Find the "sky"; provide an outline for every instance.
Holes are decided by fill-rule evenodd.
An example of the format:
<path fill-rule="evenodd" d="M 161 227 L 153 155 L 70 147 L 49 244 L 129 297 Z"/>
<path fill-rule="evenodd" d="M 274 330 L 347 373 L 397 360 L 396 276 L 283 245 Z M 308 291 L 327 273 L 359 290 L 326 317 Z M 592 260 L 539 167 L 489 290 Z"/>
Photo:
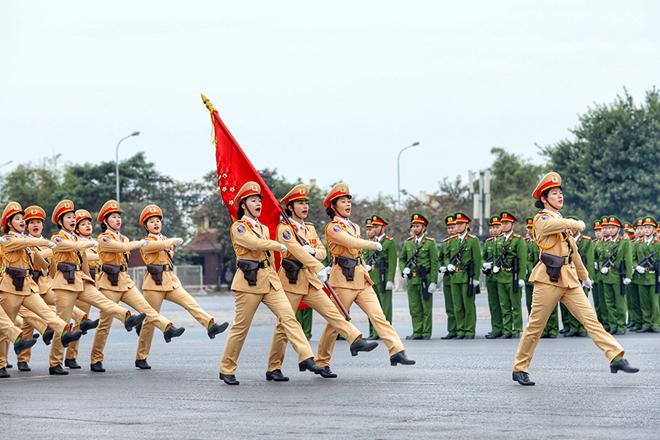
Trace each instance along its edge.
<path fill-rule="evenodd" d="M 209 115 L 200 98 L 200 92 L 208 96 L 257 169 L 273 168 L 289 179 L 315 179 L 323 188 L 343 179 L 355 195 L 397 194 L 396 158 L 400 149 L 418 140 L 421 144 L 401 155 L 401 187 L 413 193 L 436 190 L 441 179 L 487 168 L 492 161 L 490 149 L 496 145 L 536 162 L 542 161 L 537 145 L 549 145 L 567 137 L 591 105 L 610 102 L 626 88 L 639 102 L 660 78 L 660 2 L 654 1 L 407 1 L 276 1 L 161 1 L 65 2 L 4 0 L 0 4 L 0 162 L 14 161 L 0 169 L 1 175 L 21 163 L 60 154 L 59 163 L 114 161 L 116 141 L 137 129 L 142 133 L 121 143 L 120 158 L 143 150 L 161 172 L 180 180 L 196 180 L 215 167 Z"/>

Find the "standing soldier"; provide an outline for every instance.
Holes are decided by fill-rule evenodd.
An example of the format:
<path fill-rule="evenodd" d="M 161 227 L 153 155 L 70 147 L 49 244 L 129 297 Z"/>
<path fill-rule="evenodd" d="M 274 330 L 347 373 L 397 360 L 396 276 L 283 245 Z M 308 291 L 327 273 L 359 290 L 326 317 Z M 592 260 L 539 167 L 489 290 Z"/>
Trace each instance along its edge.
<path fill-rule="evenodd" d="M 492 271 L 497 274 L 498 294 L 502 310 L 503 332 L 505 338 L 519 337 L 522 330 L 522 290 L 525 284 L 526 264 L 527 259 L 526 246 L 523 238 L 518 234 L 513 232 L 513 226 L 517 219 L 514 215 L 507 211 L 503 211 L 500 215 L 500 220 L 502 224 L 502 234 L 496 239 L 495 262 Z"/>
<path fill-rule="evenodd" d="M 163 212 L 159 206 L 150 204 L 143 209 L 140 215 L 140 225 L 144 227 L 147 233 L 145 239 L 149 242 L 140 248 L 140 254 L 147 270 L 144 278 L 142 287 L 144 298 L 156 312 L 160 312 L 163 300 L 172 302 L 184 308 L 196 321 L 202 325 L 210 339 L 225 331 L 228 326 L 227 321 L 220 324 L 215 322 L 215 318 L 201 308 L 197 301 L 184 289 L 180 281 L 174 272 L 174 247 L 182 244 L 183 240 L 179 238 L 168 238 L 161 234 L 162 228 Z M 140 329 L 135 364 L 136 368 L 147 369 L 151 368 L 147 361 L 153 337 L 154 325 L 153 321 L 147 320 Z"/>
<path fill-rule="evenodd" d="M 450 244 L 449 257 L 446 271 L 451 274 L 451 282 L 452 300 L 454 307 L 457 325 L 457 339 L 474 339 L 476 331 L 476 315 L 475 296 L 479 291 L 479 282 L 481 263 L 481 250 L 479 240 L 475 235 L 469 233 L 469 224 L 471 220 L 465 213 L 457 212 L 454 216 L 456 234 Z"/>
<path fill-rule="evenodd" d="M 643 234 L 640 240 L 635 247 L 633 261 L 641 305 L 642 321 L 642 325 L 638 332 L 645 332 L 658 333 L 660 330 L 660 311 L 658 303 L 658 262 L 660 259 L 660 243 L 653 237 L 657 226 L 656 220 L 652 216 L 647 216 L 642 219 L 642 230 Z"/>
<path fill-rule="evenodd" d="M 446 268 L 449 259 L 450 243 L 455 234 L 455 220 L 453 214 L 445 217 L 445 224 L 447 228 L 447 237 L 441 243 L 438 248 L 440 266 L 439 271 L 443 284 L 443 292 L 446 315 L 447 315 L 447 335 L 441 337 L 441 339 L 452 339 L 457 337 L 456 317 L 452 298 L 451 287 L 451 274 L 447 273 Z"/>
<path fill-rule="evenodd" d="M 531 307 L 533 300 L 533 284 L 528 281 L 534 268 L 539 261 L 540 253 L 538 246 L 534 240 L 533 227 L 533 218 L 526 218 L 527 228 L 527 233 L 525 239 L 527 247 L 527 259 L 525 281 L 526 305 L 528 312 L 528 316 L 531 315 Z M 540 338 L 556 338 L 559 332 L 558 309 L 556 306 L 550 315 L 550 316 L 542 334 Z"/>
<path fill-rule="evenodd" d="M 599 264 L 604 286 L 605 298 L 609 314 L 610 334 L 625 334 L 627 329 L 626 322 L 627 303 L 625 297 L 626 291 L 631 281 L 633 268 L 632 257 L 631 240 L 620 237 L 619 233 L 623 224 L 617 216 L 609 216 L 604 226 L 608 240 L 602 252 L 599 256 Z"/>
<path fill-rule="evenodd" d="M 495 215 L 490 217 L 489 222 L 489 232 L 490 236 L 485 240 L 482 251 L 482 271 L 485 275 L 491 321 L 491 331 L 485 335 L 485 339 L 495 339 L 503 336 L 503 329 L 501 308 L 498 295 L 496 275 L 492 271 L 494 260 L 496 239 L 501 234 L 501 224 L 499 216 Z"/>
<path fill-rule="evenodd" d="M 371 215 L 371 227 L 374 235 L 371 239 L 380 243 L 383 249 L 382 252 L 371 251 L 371 255 L 364 260 L 372 267 L 369 273 L 373 283 L 373 287 L 387 321 L 392 324 L 392 293 L 394 286 L 394 278 L 396 273 L 397 257 L 397 246 L 393 237 L 386 235 L 385 230 L 388 224 L 383 218 L 377 215 Z M 375 340 L 380 339 L 373 325 L 369 324 L 370 336 L 366 339 Z"/>
<path fill-rule="evenodd" d="M 632 280 L 626 295 L 628 311 L 628 329 L 636 332 L 644 327 L 641 306 L 639 290 L 640 273 L 633 269 Z M 637 218 L 634 223 L 634 236 L 631 240 L 631 250 L 633 254 L 633 259 L 634 261 L 637 248 L 643 240 L 644 233 L 643 226 L 643 218 Z"/>
<path fill-rule="evenodd" d="M 154 309 L 136 287 L 134 282 L 128 274 L 128 259 L 131 251 L 144 247 L 149 244 L 150 240 L 131 241 L 120 233 L 122 221 L 120 204 L 114 200 L 109 200 L 101 207 L 97 219 L 102 226 L 103 232 L 98 236 L 99 248 L 99 257 L 102 264 L 101 273 L 96 281 L 99 290 L 114 303 L 122 302 L 145 314 L 146 318 L 144 325 L 156 324 L 163 333 L 166 343 L 179 336 L 186 330 L 182 327 L 178 328 L 169 320 Z M 113 316 L 102 310 L 99 325 L 96 332 L 91 352 L 90 369 L 94 372 L 105 372 L 102 363 L 104 359 L 103 351 L 111 328 Z M 141 323 L 135 331 L 140 331 Z"/>
<path fill-rule="evenodd" d="M 426 233 L 428 222 L 427 218 L 418 212 L 411 215 L 411 228 L 415 235 L 404 242 L 399 261 L 401 273 L 407 280 L 407 289 L 410 313 L 412 320 L 412 334 L 405 339 L 420 340 L 430 340 L 432 335 L 433 299 L 432 294 L 435 292 L 439 267 L 438 249 L 435 241 L 432 237 L 428 237 Z"/>
<path fill-rule="evenodd" d="M 579 252 L 579 254 L 586 269 L 589 275 L 589 279 L 593 280 L 595 275 L 594 250 L 593 242 L 591 238 L 585 235 L 580 231 L 574 228 L 570 229 L 570 230 Z M 568 332 L 563 335 L 569 337 L 573 336 L 580 337 L 586 337 L 587 333 L 584 327 L 570 312 L 562 303 L 562 317 L 567 316 Z M 588 292 L 594 288 L 590 289 L 584 288 L 585 293 L 588 297 Z M 573 220 L 580 220 L 575 217 L 566 217 Z"/>
<path fill-rule="evenodd" d="M 593 226 L 595 237 L 593 245 L 594 253 L 594 275 L 592 293 L 593 295 L 594 305 L 599 322 L 603 325 L 605 329 L 609 331 L 608 315 L 607 308 L 605 301 L 602 280 L 602 276 L 599 269 L 599 254 L 604 244 L 603 230 L 602 229 L 601 220 L 595 221 Z"/>

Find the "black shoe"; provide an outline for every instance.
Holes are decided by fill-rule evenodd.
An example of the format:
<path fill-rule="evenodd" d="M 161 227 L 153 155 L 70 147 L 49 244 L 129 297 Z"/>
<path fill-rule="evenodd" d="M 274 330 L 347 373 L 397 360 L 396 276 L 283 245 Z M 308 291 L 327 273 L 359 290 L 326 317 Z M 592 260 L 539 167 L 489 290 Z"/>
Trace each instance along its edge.
<path fill-rule="evenodd" d="M 607 332 L 610 333 L 612 335 L 614 335 L 616 333 L 616 329 L 611 329 Z"/>
<path fill-rule="evenodd" d="M 100 361 L 89 365 L 92 372 L 102 373 L 106 371 L 103 367 L 102 362 Z"/>
<path fill-rule="evenodd" d="M 82 331 L 78 331 L 72 332 L 73 331 L 68 331 L 62 335 L 61 340 L 63 347 L 67 347 L 69 343 L 75 341 L 79 340 L 82 335 Z"/>
<path fill-rule="evenodd" d="M 550 337 L 550 335 L 548 334 L 541 334 L 543 335 L 539 338 L 541 339 L 545 339 Z"/>
<path fill-rule="evenodd" d="M 512 380 L 517 382 L 521 385 L 526 386 L 534 386 L 535 382 L 531 381 L 527 372 L 513 372 L 512 375 Z"/>
<path fill-rule="evenodd" d="M 465 336 L 463 335 L 458 335 L 454 338 L 460 340 L 461 340 L 465 338 Z"/>
<path fill-rule="evenodd" d="M 475 336 L 473 335 L 466 335 L 465 334 L 464 339 L 475 339 Z"/>
<path fill-rule="evenodd" d="M 97 328 L 97 327 L 99 323 L 99 319 L 93 320 L 88 319 L 84 319 L 80 324 L 80 330 L 84 336 L 85 335 L 86 335 L 88 330 L 94 329 Z"/>
<path fill-rule="evenodd" d="M 585 337 L 587 336 L 587 332 L 585 331 L 580 331 L 575 335 L 578 337 Z"/>
<path fill-rule="evenodd" d="M 414 365 L 415 361 L 411 359 L 408 358 L 405 352 L 406 351 L 401 351 L 390 357 L 390 362 L 391 366 L 396 366 L 397 364 L 408 365 Z"/>
<path fill-rule="evenodd" d="M 423 337 L 420 339 L 425 340 L 430 340 L 431 338 L 431 336 L 427 336 L 429 335 L 425 336 L 421 336 Z"/>
<path fill-rule="evenodd" d="M 12 369 L 13 367 L 13 365 L 8 363 L 7 364 L 5 368 L 8 369 Z"/>
<path fill-rule="evenodd" d="M 640 369 L 632 367 L 626 359 L 623 358 L 618 361 L 610 363 L 610 372 L 616 374 L 619 370 L 627 373 L 637 373 Z"/>
<path fill-rule="evenodd" d="M 486 340 L 487 339 L 495 339 L 499 338 L 503 336 L 502 333 L 496 333 L 490 332 L 485 335 Z"/>
<path fill-rule="evenodd" d="M 225 331 L 229 325 L 228 322 L 224 322 L 221 324 L 214 323 L 210 328 L 209 327 L 207 332 L 208 336 L 210 339 L 214 339 L 216 335 L 217 335 Z"/>
<path fill-rule="evenodd" d="M 336 339 L 337 341 L 341 340 L 345 340 L 345 338 L 343 336 L 339 335 L 337 335 Z"/>
<path fill-rule="evenodd" d="M 31 371 L 31 369 L 28 363 L 29 362 L 25 362 L 19 361 L 17 364 L 18 371 L 27 372 Z"/>
<path fill-rule="evenodd" d="M 520 338 L 520 333 L 512 333 L 511 337 L 515 339 L 516 339 Z"/>
<path fill-rule="evenodd" d="M 43 333 L 42 338 L 43 341 L 46 346 L 50 345 L 54 336 L 54 330 L 50 328 L 46 328 L 48 329 Z"/>
<path fill-rule="evenodd" d="M 9 378 L 12 376 L 6 371 L 6 367 L 2 367 L 4 368 L 0 368 L 0 379 L 3 378 Z"/>
<path fill-rule="evenodd" d="M 512 334 L 505 334 L 504 337 L 506 339 L 510 339 L 512 338 Z"/>
<path fill-rule="evenodd" d="M 139 360 L 135 360 L 135 367 L 136 367 L 143 370 L 147 370 L 151 369 L 151 367 L 148 363 L 146 359 L 143 359 Z"/>
<path fill-rule="evenodd" d="M 226 375 L 222 373 L 219 373 L 219 378 L 224 381 L 225 384 L 230 385 L 239 385 L 240 383 L 233 374 L 228 374 Z"/>
<path fill-rule="evenodd" d="M 456 338 L 456 334 L 452 333 L 448 333 L 448 334 L 440 338 L 440 339 L 444 340 L 448 340 Z"/>
<path fill-rule="evenodd" d="M 67 375 L 70 373 L 69 372 L 63 369 L 61 365 L 56 365 L 58 366 L 53 366 L 49 367 L 49 375 Z"/>
<path fill-rule="evenodd" d="M 559 332 L 559 334 L 563 334 L 569 331 L 568 330 L 567 328 L 562 328 Z"/>
<path fill-rule="evenodd" d="M 370 341 L 374 340 L 378 340 L 381 338 L 377 335 L 371 335 L 366 338 L 363 339 Z"/>
<path fill-rule="evenodd" d="M 621 330 L 617 330 L 614 332 L 610 334 L 615 335 L 622 335 L 626 333 L 626 332 Z"/>
<path fill-rule="evenodd" d="M 14 343 L 14 350 L 15 354 L 19 354 L 23 351 L 35 345 L 37 341 L 36 339 L 27 339 L 19 338 L 19 340 L 18 341 Z"/>
<path fill-rule="evenodd" d="M 166 343 L 172 342 L 171 341 L 171 339 L 177 337 L 181 336 L 184 332 L 186 328 L 180 327 L 179 328 L 172 326 L 170 326 L 163 334 Z"/>
<path fill-rule="evenodd" d="M 265 375 L 267 381 L 283 382 L 287 382 L 289 381 L 289 377 L 284 376 L 281 370 L 277 369 L 272 371 L 267 371 Z"/>
<path fill-rule="evenodd" d="M 299 372 L 300 370 L 302 372 L 307 370 L 314 373 L 315 374 L 321 374 L 321 368 L 317 366 L 314 362 L 314 359 L 315 358 L 311 357 L 303 361 L 298 364 L 299 368 Z"/>
<path fill-rule="evenodd" d="M 32 338 L 35 339 L 39 339 L 40 336 L 39 333 L 35 333 L 37 332 L 33 333 Z"/>
<path fill-rule="evenodd" d="M 637 333 L 643 333 L 651 330 L 648 328 L 643 328 L 643 327 L 641 328 L 631 330 L 634 331 Z"/>
<path fill-rule="evenodd" d="M 132 315 L 125 319 L 125 322 L 124 322 L 126 330 L 130 332 L 132 329 L 142 325 L 143 322 L 146 317 L 146 313 L 141 313 L 137 315 Z"/>
<path fill-rule="evenodd" d="M 357 356 L 359 352 L 363 351 L 366 352 L 370 352 L 378 346 L 378 342 L 369 342 L 362 338 L 359 338 L 353 342 L 350 346 L 350 351 L 352 356 Z"/>
<path fill-rule="evenodd" d="M 554 339 L 558 337 L 558 335 L 553 333 L 554 334 L 550 334 L 549 333 L 548 338 Z"/>
<path fill-rule="evenodd" d="M 326 367 L 322 367 L 319 374 L 324 378 L 337 378 L 337 374 L 331 371 L 331 370 L 329 366 L 324 366 Z"/>
<path fill-rule="evenodd" d="M 77 363 L 76 359 L 65 359 L 65 367 L 69 368 L 70 369 L 81 369 L 81 366 Z"/>
<path fill-rule="evenodd" d="M 411 340 L 418 339 L 419 337 L 419 336 L 415 334 L 412 334 L 405 337 L 406 340 Z"/>

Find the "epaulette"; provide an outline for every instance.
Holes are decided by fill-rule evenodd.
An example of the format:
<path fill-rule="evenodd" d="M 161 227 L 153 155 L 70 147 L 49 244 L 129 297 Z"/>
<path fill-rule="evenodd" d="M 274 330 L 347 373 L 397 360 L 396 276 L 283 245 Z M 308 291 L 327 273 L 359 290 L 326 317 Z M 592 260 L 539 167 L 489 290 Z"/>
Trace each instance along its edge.
<path fill-rule="evenodd" d="M 590 240 L 591 242 L 592 238 L 588 236 L 587 236 L 582 236 L 583 239 Z"/>
<path fill-rule="evenodd" d="M 447 242 L 453 238 L 453 236 L 449 236 L 442 240 L 442 242 L 443 243 Z"/>
<path fill-rule="evenodd" d="M 313 226 L 313 223 L 311 222 L 304 222 L 304 224 L 308 225 Z"/>
<path fill-rule="evenodd" d="M 386 234 L 385 239 L 389 240 L 393 240 L 393 237 L 391 236 L 387 236 Z"/>
<path fill-rule="evenodd" d="M 477 238 L 477 236 L 473 234 L 468 234 L 468 237 L 471 238 Z"/>
<path fill-rule="evenodd" d="M 406 240 L 406 241 L 410 241 L 415 239 L 414 235 L 413 237 L 408 237 Z"/>
<path fill-rule="evenodd" d="M 425 240 L 429 240 L 434 241 L 436 240 L 432 237 L 425 237 Z"/>
<path fill-rule="evenodd" d="M 513 232 L 512 237 L 517 238 L 521 238 L 522 236 L 520 234 L 514 233 Z"/>
<path fill-rule="evenodd" d="M 489 237 L 485 240 L 486 242 L 491 241 L 493 241 L 497 238 L 495 237 Z"/>
<path fill-rule="evenodd" d="M 157 238 L 156 238 L 151 235 L 147 235 L 145 238 L 145 239 L 155 241 L 157 241 Z"/>

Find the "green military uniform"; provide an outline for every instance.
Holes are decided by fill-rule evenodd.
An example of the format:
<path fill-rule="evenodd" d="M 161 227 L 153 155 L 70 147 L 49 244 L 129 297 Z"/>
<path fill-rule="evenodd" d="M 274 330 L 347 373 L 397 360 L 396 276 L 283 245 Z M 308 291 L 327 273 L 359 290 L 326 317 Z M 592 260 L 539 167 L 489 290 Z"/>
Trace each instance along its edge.
<path fill-rule="evenodd" d="M 424 233 L 419 237 L 410 237 L 404 243 L 399 261 L 401 271 L 406 276 L 409 307 L 412 320 L 413 333 L 407 339 L 430 339 L 432 334 L 432 312 L 433 300 L 432 295 L 437 282 L 439 263 L 438 249 L 435 240 Z M 428 226 L 428 221 L 422 214 L 414 213 L 411 219 L 411 223 L 420 223 Z"/>
<path fill-rule="evenodd" d="M 449 242 L 449 258 L 447 268 L 447 272 L 451 273 L 450 280 L 457 332 L 457 338 L 474 339 L 476 330 L 476 316 L 475 295 L 480 292 L 478 284 L 481 265 L 481 251 L 479 239 L 475 235 L 469 234 L 468 227 L 465 232 L 456 234 Z M 454 215 L 455 224 L 464 223 L 469 224 L 471 220 L 466 214 L 459 212 Z"/>
<path fill-rule="evenodd" d="M 520 280 L 525 280 L 527 255 L 524 239 L 518 234 L 512 231 L 497 238 L 495 249 L 495 264 L 492 269 L 497 275 L 498 295 L 502 311 L 503 330 L 505 338 L 518 337 L 522 331 L 522 289 L 520 285 Z M 503 223 L 507 221 L 515 222 L 517 218 L 507 211 L 500 213 L 500 219 Z"/>
<path fill-rule="evenodd" d="M 609 331 L 609 324 L 607 307 L 604 295 L 604 289 L 602 281 L 602 276 L 600 272 L 599 261 L 600 261 L 599 254 L 602 252 L 605 241 L 602 239 L 595 239 L 593 243 L 595 265 L 592 294 L 593 295 L 594 307 L 596 311 L 598 319 L 605 329 Z M 594 224 L 594 231 L 602 229 L 601 221 L 596 221 Z"/>
<path fill-rule="evenodd" d="M 633 246 L 633 264 L 635 267 L 635 271 L 633 275 L 633 283 L 637 285 L 641 308 L 641 327 L 636 331 L 641 332 L 651 332 L 655 333 L 660 331 L 660 308 L 658 298 L 658 292 L 656 288 L 657 278 L 658 263 L 660 260 L 660 242 L 656 241 L 652 234 L 647 240 L 644 236 Z M 657 223 L 653 217 L 644 217 L 642 220 L 642 226 L 650 226 L 657 227 Z"/>
<path fill-rule="evenodd" d="M 394 238 L 383 233 L 374 239 L 382 244 L 382 251 L 378 252 L 369 250 L 364 250 L 364 260 L 371 268 L 369 275 L 374 284 L 372 286 L 376 294 L 386 319 L 391 325 L 392 321 L 392 292 L 394 280 L 396 272 L 397 258 L 397 246 Z M 371 227 L 387 226 L 387 222 L 379 216 L 373 215 L 371 218 Z M 370 339 L 377 339 L 378 335 L 370 322 L 369 327 Z"/>
<path fill-rule="evenodd" d="M 599 266 L 601 271 L 604 288 L 605 300 L 607 305 L 610 327 L 610 333 L 615 334 L 624 334 L 627 329 L 626 323 L 627 305 L 624 293 L 621 288 L 621 280 L 622 278 L 630 282 L 633 270 L 631 240 L 620 237 L 616 237 L 605 242 L 602 251 L 599 255 Z M 614 224 L 621 228 L 622 222 L 615 216 L 610 216 L 607 225 Z M 624 291 L 629 286 L 624 286 Z"/>
<path fill-rule="evenodd" d="M 643 327 L 641 306 L 637 278 L 633 269 L 632 281 L 630 285 L 628 286 L 626 294 L 626 299 L 628 311 L 628 315 L 627 328 L 633 331 L 637 331 Z M 638 240 L 635 236 L 635 230 L 630 224 L 625 224 L 624 231 L 624 235 L 628 235 L 628 237 L 631 241 L 631 252 L 634 254 Z M 641 226 L 641 219 L 637 219 L 635 223 L 639 222 Z"/>
<path fill-rule="evenodd" d="M 447 225 L 449 236 L 440 243 L 438 247 L 440 271 L 442 274 L 443 290 L 443 294 L 445 306 L 445 310 L 447 315 L 447 334 L 440 339 L 452 339 L 457 336 L 456 317 L 455 319 L 454 307 L 452 299 L 451 284 L 450 276 L 446 271 L 446 267 L 448 263 L 449 255 L 449 248 L 448 244 L 453 235 L 454 234 L 449 233 L 449 228 L 454 224 L 455 224 L 453 215 L 445 217 L 445 224 Z"/>
<path fill-rule="evenodd" d="M 491 319 L 491 332 L 486 335 L 486 339 L 494 339 L 503 336 L 503 328 L 501 310 L 497 289 L 497 285 L 496 274 L 493 274 L 492 269 L 494 262 L 496 236 L 491 236 L 485 240 L 482 249 L 482 271 L 485 275 L 489 307 Z M 489 221 L 489 227 L 501 225 L 499 216 L 492 216 Z"/>

